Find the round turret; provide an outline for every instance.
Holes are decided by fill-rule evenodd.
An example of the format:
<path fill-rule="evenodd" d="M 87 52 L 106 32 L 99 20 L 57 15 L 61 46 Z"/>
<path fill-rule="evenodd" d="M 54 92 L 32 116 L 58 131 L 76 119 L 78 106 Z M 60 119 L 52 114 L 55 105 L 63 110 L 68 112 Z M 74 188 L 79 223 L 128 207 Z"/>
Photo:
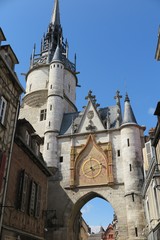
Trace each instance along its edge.
<path fill-rule="evenodd" d="M 61 51 L 59 46 L 57 46 L 56 50 L 51 63 L 50 65 L 49 78 L 48 92 L 47 107 L 47 114 L 45 127 L 44 138 L 44 147 L 43 154 L 44 158 L 47 163 L 48 166 L 53 167 L 58 167 L 57 145 L 57 136 L 59 133 L 61 125 L 64 112 L 64 105 L 63 90 L 63 86 L 64 78 L 63 80 L 64 72 L 64 65 L 62 61 L 61 60 Z"/>
<path fill-rule="evenodd" d="M 144 218 L 144 213 L 142 210 L 142 204 L 141 206 L 142 199 L 142 195 L 141 195 L 143 179 L 142 168 L 142 140 L 141 142 L 142 127 L 138 125 L 130 104 L 130 101 L 127 94 L 125 100 L 124 114 L 123 121 L 121 127 L 121 144 L 123 164 L 124 187 L 125 193 L 125 198 L 127 211 L 128 239 L 130 240 L 134 239 L 138 236 L 139 232 L 142 232 L 144 226 L 144 222 L 140 220 Z M 132 213 L 134 208 L 134 214 Z"/>

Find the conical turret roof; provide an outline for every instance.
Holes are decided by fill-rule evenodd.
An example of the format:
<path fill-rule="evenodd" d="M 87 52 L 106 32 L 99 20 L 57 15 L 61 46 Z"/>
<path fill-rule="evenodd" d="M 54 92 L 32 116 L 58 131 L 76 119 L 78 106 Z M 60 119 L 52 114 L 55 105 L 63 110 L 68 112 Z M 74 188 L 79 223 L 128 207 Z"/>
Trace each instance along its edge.
<path fill-rule="evenodd" d="M 53 56 L 52 62 L 55 61 L 62 61 L 62 55 L 61 50 L 59 46 L 59 43 L 56 48 L 55 52 Z"/>
<path fill-rule="evenodd" d="M 137 124 L 137 122 L 132 109 L 130 102 L 130 100 L 127 93 L 126 94 L 125 100 L 124 111 L 124 115 L 122 124 L 130 123 L 134 123 Z"/>

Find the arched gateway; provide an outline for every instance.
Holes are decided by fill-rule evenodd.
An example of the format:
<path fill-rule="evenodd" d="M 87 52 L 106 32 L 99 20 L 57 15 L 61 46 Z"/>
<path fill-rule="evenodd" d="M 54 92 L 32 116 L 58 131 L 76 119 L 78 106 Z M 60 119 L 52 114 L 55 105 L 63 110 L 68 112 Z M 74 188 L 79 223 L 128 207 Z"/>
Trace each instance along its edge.
<path fill-rule="evenodd" d="M 126 93 L 124 108 L 124 114 L 122 114 L 120 101 L 121 97 L 118 90 L 115 97 L 116 102 L 115 106 L 108 106 L 100 109 L 95 97 L 90 90 L 86 98 L 87 103 L 83 111 L 78 112 L 75 105 L 76 91 L 76 87 L 78 83 L 76 67 L 76 61 L 73 63 L 68 60 L 68 43 L 63 41 L 62 29 L 60 23 L 59 4 L 58 0 L 55 0 L 55 4 L 53 14 L 47 32 L 43 37 L 41 47 L 41 51 L 39 55 L 35 54 L 35 48 L 32 55 L 30 69 L 27 74 L 26 79 L 26 91 L 20 113 L 20 118 L 26 118 L 33 126 L 39 135 L 44 139 L 44 143 L 41 147 L 44 159 L 49 167 L 53 170 L 54 174 L 49 181 L 48 210 L 50 223 L 47 227 L 46 238 L 50 240 L 78 240 L 78 234 L 79 228 L 78 223 L 79 211 L 84 204 L 91 199 L 97 196 L 102 198 L 109 202 L 115 210 L 118 220 L 118 240 L 138 240 L 145 239 L 143 232 L 145 222 L 141 192 L 143 180 L 142 169 L 142 159 L 143 135 L 144 128 L 138 125 L 132 110 L 128 95 Z M 52 223 L 54 219 L 57 221 L 56 225 Z"/>

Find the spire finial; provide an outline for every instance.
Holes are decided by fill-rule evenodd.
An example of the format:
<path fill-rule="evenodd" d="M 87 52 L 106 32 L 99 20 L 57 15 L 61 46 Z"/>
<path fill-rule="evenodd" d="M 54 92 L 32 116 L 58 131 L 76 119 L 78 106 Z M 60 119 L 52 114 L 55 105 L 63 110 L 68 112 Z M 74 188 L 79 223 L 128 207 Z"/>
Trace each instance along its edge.
<path fill-rule="evenodd" d="M 94 95 L 92 95 L 92 91 L 90 89 L 88 93 L 88 95 L 84 98 L 89 101 L 89 100 L 93 103 L 96 108 L 100 106 L 101 105 L 97 103 L 96 96 Z"/>
<path fill-rule="evenodd" d="M 118 90 L 117 89 L 116 96 L 113 98 L 116 99 L 117 106 L 118 105 L 120 105 L 120 98 L 122 98 L 122 95 L 120 95 L 120 91 Z"/>
<path fill-rule="evenodd" d="M 127 92 L 126 91 L 125 102 L 130 102 L 130 100 Z"/>
<path fill-rule="evenodd" d="M 51 23 L 54 25 L 60 25 L 60 17 L 59 4 L 59 0 L 55 0 L 54 5 L 53 13 L 52 14 Z"/>

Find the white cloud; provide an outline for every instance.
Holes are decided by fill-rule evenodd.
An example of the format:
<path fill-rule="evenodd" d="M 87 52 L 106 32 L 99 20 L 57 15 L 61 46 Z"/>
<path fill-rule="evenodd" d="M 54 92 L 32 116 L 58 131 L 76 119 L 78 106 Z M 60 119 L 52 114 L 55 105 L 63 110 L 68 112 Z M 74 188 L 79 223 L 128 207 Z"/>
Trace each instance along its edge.
<path fill-rule="evenodd" d="M 153 115 L 155 111 L 155 109 L 151 107 L 148 109 L 148 114 L 149 114 Z"/>
<path fill-rule="evenodd" d="M 91 230 L 91 234 L 93 232 L 94 233 L 98 233 L 100 230 L 101 226 L 90 226 Z"/>
<path fill-rule="evenodd" d="M 86 204 L 81 210 L 82 214 L 86 214 L 90 212 L 93 207 L 91 204 Z"/>

